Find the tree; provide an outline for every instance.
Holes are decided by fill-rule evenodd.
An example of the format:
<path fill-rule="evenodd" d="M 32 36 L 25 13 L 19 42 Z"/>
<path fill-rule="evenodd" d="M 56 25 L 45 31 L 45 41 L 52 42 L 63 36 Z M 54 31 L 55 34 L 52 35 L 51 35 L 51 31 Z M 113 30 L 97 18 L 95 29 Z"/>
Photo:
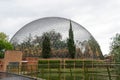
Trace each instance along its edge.
<path fill-rule="evenodd" d="M 70 22 L 70 26 L 69 33 L 69 37 L 67 41 L 68 48 L 68 52 L 69 52 L 71 58 L 75 58 L 76 48 L 74 42 L 74 34 L 73 33 L 71 21 Z"/>
<path fill-rule="evenodd" d="M 48 36 L 45 36 L 42 44 L 42 57 L 45 58 L 50 58 L 51 54 L 51 53 L 50 40 Z"/>
<path fill-rule="evenodd" d="M 100 46 L 99 46 L 97 41 L 91 36 L 89 40 L 88 41 L 90 47 L 93 53 L 92 56 L 92 58 L 97 58 L 104 59 L 104 57 L 100 48 Z M 97 53 L 98 51 L 98 55 Z"/>
<path fill-rule="evenodd" d="M 16 40 L 12 42 L 15 48 L 15 50 L 21 50 L 24 54 L 24 56 L 38 56 L 36 57 L 40 56 L 41 58 L 42 54 L 41 55 L 42 52 L 41 51 L 43 42 L 45 38 L 45 36 L 49 37 L 50 41 L 50 44 L 51 48 L 56 50 L 59 49 L 67 48 L 67 42 L 63 40 L 62 42 L 62 35 L 58 32 L 57 32 L 54 30 L 50 30 L 50 31 L 42 33 L 42 34 L 43 35 L 39 36 L 32 37 L 30 33 L 29 36 L 24 39 L 24 41 L 22 41 L 22 42 L 18 44 L 17 42 L 17 38 Z"/>
<path fill-rule="evenodd" d="M 8 43 L 7 36 L 5 33 L 1 32 L 0 33 L 0 58 L 3 58 L 4 56 L 4 51 L 7 50 L 12 50 L 13 48 L 12 44 L 9 42 Z"/>
<path fill-rule="evenodd" d="M 0 33 L 0 40 L 7 40 L 8 38 L 8 37 L 5 33 L 1 32 Z"/>
<path fill-rule="evenodd" d="M 34 44 L 38 44 L 40 48 L 42 45 L 42 43 L 45 36 L 48 36 L 51 42 L 51 48 L 59 49 L 66 48 L 67 47 L 67 43 L 66 42 L 61 40 L 62 39 L 62 35 L 58 32 L 54 31 L 56 30 L 52 30 L 48 32 L 45 32 L 41 35 L 43 36 L 36 36 L 35 40 L 33 42 Z"/>
<path fill-rule="evenodd" d="M 53 30 L 52 30 L 48 32 L 45 32 L 41 35 L 43 36 L 34 36 L 36 37 L 34 41 L 33 41 L 36 45 L 38 42 L 40 47 L 42 44 L 42 42 L 45 36 L 48 36 L 50 40 L 52 43 L 51 45 L 54 45 L 54 42 L 61 40 L 62 38 L 61 34 L 56 32 Z"/>
<path fill-rule="evenodd" d="M 9 50 L 13 49 L 13 47 L 10 42 L 8 42 L 7 38 L 8 40 L 8 37 L 5 33 L 1 32 L 0 32 L 0 52 L 5 50 Z"/>
<path fill-rule="evenodd" d="M 12 47 L 11 43 L 8 42 L 3 40 L 0 40 L 0 51 L 6 50 L 10 50 L 13 49 L 13 45 Z"/>
<path fill-rule="evenodd" d="M 120 34 L 116 34 L 116 36 L 112 38 L 113 40 L 111 46 L 110 45 L 111 50 L 111 54 L 114 55 L 114 59 L 116 64 L 120 63 Z M 116 68 L 116 74 L 119 76 L 115 79 L 117 80 L 120 80 L 120 65 L 116 65 L 115 70 Z"/>

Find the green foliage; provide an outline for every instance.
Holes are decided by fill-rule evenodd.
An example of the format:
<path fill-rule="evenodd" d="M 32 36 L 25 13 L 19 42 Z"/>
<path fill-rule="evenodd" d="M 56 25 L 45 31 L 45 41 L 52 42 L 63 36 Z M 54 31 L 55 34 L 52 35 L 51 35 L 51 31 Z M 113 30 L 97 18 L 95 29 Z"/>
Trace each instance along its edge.
<path fill-rule="evenodd" d="M 6 41 L 0 40 L 0 58 L 3 58 L 4 56 L 4 51 L 7 50 L 12 50 L 13 48 L 12 44 Z"/>
<path fill-rule="evenodd" d="M 119 65 L 116 65 L 115 70 L 116 68 L 116 74 L 119 75 L 116 79 L 116 80 L 120 80 L 120 40 L 120 34 L 116 34 L 115 38 L 114 36 L 113 39 L 111 46 L 111 54 L 115 55 L 114 56 L 114 59 L 116 63 L 117 64 L 119 64 Z"/>
<path fill-rule="evenodd" d="M 4 33 L 0 32 L 0 58 L 3 58 L 4 56 L 4 51 L 7 50 L 12 50 L 13 48 L 12 44 L 11 43 L 7 41 L 7 35 Z"/>
<path fill-rule="evenodd" d="M 39 59 L 38 64 L 54 64 L 55 65 L 60 64 L 60 60 L 40 60 Z"/>
<path fill-rule="evenodd" d="M 60 66 L 60 60 L 39 60 L 38 63 L 39 66 L 37 67 L 42 68 L 49 68 L 47 67 L 52 68 L 56 68 Z M 48 64 L 49 64 L 49 65 L 48 66 Z"/>
<path fill-rule="evenodd" d="M 7 40 L 8 38 L 8 37 L 5 33 L 1 32 L 0 33 L 0 40 Z"/>
<path fill-rule="evenodd" d="M 50 58 L 51 54 L 51 49 L 50 40 L 48 36 L 45 36 L 45 37 L 42 44 L 42 57 L 45 58 Z"/>
<path fill-rule="evenodd" d="M 72 64 L 73 67 L 73 64 L 76 64 L 75 67 L 82 67 L 84 64 L 84 67 L 92 67 L 93 64 L 97 65 L 98 64 L 102 64 L 103 62 L 102 61 L 90 60 L 67 60 L 64 62 L 68 65 Z"/>
<path fill-rule="evenodd" d="M 59 63 L 60 63 L 60 60 L 51 60 L 48 62 L 53 64 L 54 62 L 54 64 Z"/>
<path fill-rule="evenodd" d="M 10 42 L 8 42 L 7 38 L 8 38 L 6 34 L 2 32 L 0 32 L 0 52 L 4 50 L 9 50 L 13 49 L 13 47 Z"/>
<path fill-rule="evenodd" d="M 38 63 L 38 67 L 41 68 L 48 68 L 48 60 L 39 60 Z"/>
<path fill-rule="evenodd" d="M 4 53 L 2 52 L 0 52 L 0 58 L 4 58 Z"/>
<path fill-rule="evenodd" d="M 48 64 L 48 60 L 40 60 L 39 59 L 38 64 Z"/>
<path fill-rule="evenodd" d="M 48 32 L 45 32 L 41 35 L 43 36 L 36 36 L 35 40 L 33 40 L 34 44 L 39 44 L 40 48 L 42 45 L 42 41 L 44 40 L 45 36 L 48 36 L 51 42 L 52 40 L 53 43 L 50 45 L 54 45 L 54 42 L 58 41 L 60 41 L 62 37 L 60 33 L 58 33 L 53 30 L 52 30 Z"/>
<path fill-rule="evenodd" d="M 69 53 L 71 58 L 75 58 L 76 48 L 74 42 L 74 34 L 73 33 L 71 21 L 70 20 L 70 24 L 69 35 L 69 39 L 67 40 L 68 50 Z"/>
<path fill-rule="evenodd" d="M 62 60 L 39 60 L 38 63 L 39 66 L 37 67 L 42 68 L 49 68 L 47 67 L 52 68 L 57 68 L 61 66 L 59 65 L 64 66 L 64 64 L 66 68 L 75 68 L 73 67 L 78 68 L 82 68 L 84 66 L 85 67 L 92 68 L 94 65 L 94 67 L 100 65 L 98 64 L 103 64 L 104 62 L 103 61 L 91 60 L 76 60 L 72 59 L 74 60 L 70 59 L 69 60 L 65 60 L 65 64 L 64 62 L 59 62 Z"/>
<path fill-rule="evenodd" d="M 62 49 L 67 48 L 67 42 L 65 41 L 60 40 L 62 39 L 62 38 L 61 34 L 53 30 L 47 32 L 45 32 L 40 36 L 38 36 L 32 37 L 30 33 L 29 36 L 25 38 L 25 40 L 21 43 L 18 44 L 16 40 L 16 42 L 13 42 L 13 43 L 15 50 L 20 50 L 24 52 L 22 53 L 26 53 L 22 56 L 34 56 L 39 57 L 37 56 L 42 57 L 43 57 L 42 54 L 41 50 L 43 46 L 43 42 L 45 38 L 45 36 L 49 37 L 50 41 L 50 47 L 55 50 L 58 49 Z"/>
<path fill-rule="evenodd" d="M 13 48 L 12 44 L 7 41 L 1 40 L 0 41 L 0 51 L 5 50 L 12 50 Z"/>
<path fill-rule="evenodd" d="M 120 34 L 116 34 L 116 35 L 113 39 L 111 46 L 111 53 L 114 54 L 115 60 L 116 62 L 120 62 Z"/>
<path fill-rule="evenodd" d="M 56 32 L 53 30 L 52 30 L 48 32 L 45 32 L 41 35 L 43 36 L 36 36 L 36 38 L 33 42 L 36 44 L 39 44 L 40 48 L 42 46 L 42 42 L 45 36 L 48 36 L 51 42 L 51 47 L 56 49 L 68 47 L 67 46 L 65 42 L 66 41 L 61 41 L 62 37 L 60 33 Z"/>

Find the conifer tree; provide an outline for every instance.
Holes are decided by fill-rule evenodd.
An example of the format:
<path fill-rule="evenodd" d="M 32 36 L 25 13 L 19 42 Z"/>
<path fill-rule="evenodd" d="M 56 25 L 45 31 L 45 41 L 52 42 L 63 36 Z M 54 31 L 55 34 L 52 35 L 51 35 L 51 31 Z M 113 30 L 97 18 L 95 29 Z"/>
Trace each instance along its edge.
<path fill-rule="evenodd" d="M 45 36 L 42 44 L 42 57 L 45 58 L 50 58 L 51 53 L 50 40 L 48 36 Z"/>
<path fill-rule="evenodd" d="M 69 33 L 69 37 L 67 41 L 68 48 L 68 52 L 69 52 L 71 58 L 75 58 L 76 48 L 74 42 L 74 36 L 72 28 L 72 24 L 70 20 L 70 26 Z"/>

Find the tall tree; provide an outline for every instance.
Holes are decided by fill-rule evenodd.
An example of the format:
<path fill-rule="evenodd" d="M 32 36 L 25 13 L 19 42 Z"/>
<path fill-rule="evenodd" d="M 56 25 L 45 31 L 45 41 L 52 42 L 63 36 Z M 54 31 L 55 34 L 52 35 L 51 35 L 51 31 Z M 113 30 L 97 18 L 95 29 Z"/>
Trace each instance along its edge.
<path fill-rule="evenodd" d="M 48 36 L 45 36 L 42 44 L 42 57 L 45 58 L 50 58 L 51 54 L 51 53 L 50 40 Z"/>
<path fill-rule="evenodd" d="M 116 64 L 120 64 L 120 34 L 116 34 L 116 35 L 113 39 L 111 46 L 111 54 L 115 55 L 114 56 L 114 59 L 116 63 Z M 116 65 L 115 70 L 116 68 L 116 74 L 119 76 L 115 79 L 117 80 L 120 80 L 120 65 Z"/>
<path fill-rule="evenodd" d="M 70 26 L 69 33 L 69 37 L 67 41 L 68 48 L 68 52 L 69 52 L 71 58 L 75 58 L 76 48 L 74 42 L 74 34 L 73 33 L 71 19 L 70 22 Z"/>

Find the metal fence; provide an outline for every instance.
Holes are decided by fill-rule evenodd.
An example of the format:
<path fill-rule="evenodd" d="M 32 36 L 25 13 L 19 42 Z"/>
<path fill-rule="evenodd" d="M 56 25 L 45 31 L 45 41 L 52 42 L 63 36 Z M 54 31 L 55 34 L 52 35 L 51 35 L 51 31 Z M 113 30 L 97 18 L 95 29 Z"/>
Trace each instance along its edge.
<path fill-rule="evenodd" d="M 7 67 L 7 71 L 11 73 L 15 73 L 29 76 L 38 78 L 42 78 L 46 80 L 120 80 L 120 63 L 108 62 L 98 61 L 94 60 L 96 61 L 88 60 L 64 60 L 60 61 L 54 60 L 40 60 L 38 63 L 38 65 L 21 65 L 17 66 L 9 65 Z"/>

